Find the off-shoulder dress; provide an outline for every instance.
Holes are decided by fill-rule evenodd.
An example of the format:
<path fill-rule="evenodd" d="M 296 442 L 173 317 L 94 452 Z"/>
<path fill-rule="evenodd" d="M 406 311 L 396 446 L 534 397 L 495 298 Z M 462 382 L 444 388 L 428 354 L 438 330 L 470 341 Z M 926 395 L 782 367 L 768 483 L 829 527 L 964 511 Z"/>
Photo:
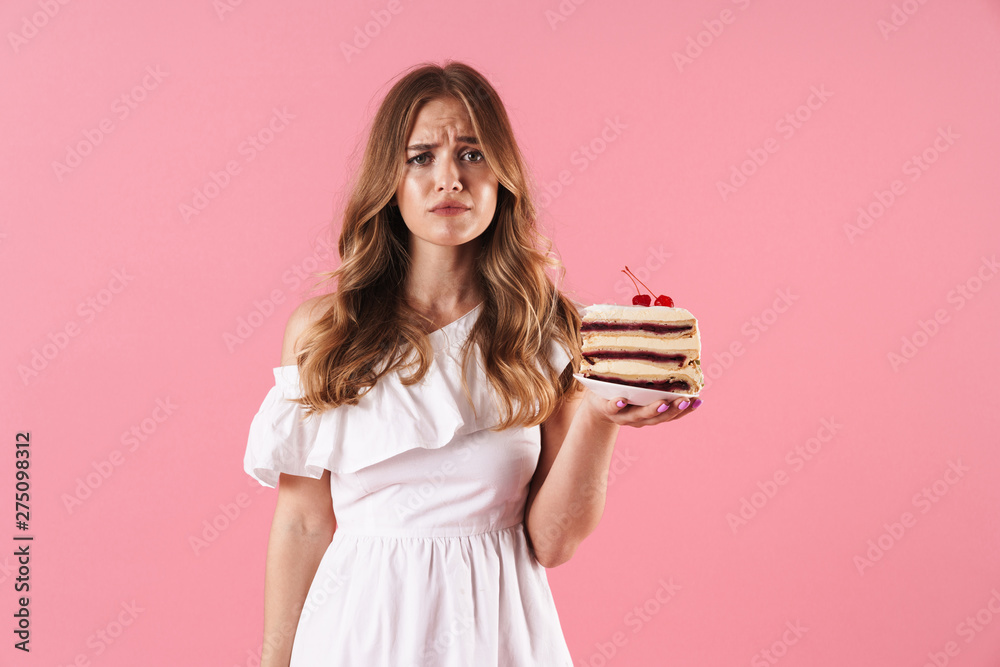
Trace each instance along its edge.
<path fill-rule="evenodd" d="M 354 405 L 340 406 L 300 422 L 302 407 L 286 399 L 301 396 L 297 365 L 273 368 L 275 381 L 251 423 L 244 463 L 245 471 L 264 485 L 275 488 L 280 473 L 318 478 L 328 469 L 337 527 L 310 586 L 294 637 L 290 667 L 314 667 L 333 665 L 396 667 L 489 667 L 573 666 L 544 569 L 529 551 L 523 520 L 527 491 L 540 455 L 540 427 L 490 431 L 499 418 L 477 348 L 467 379 L 476 415 L 461 387 L 461 348 L 481 308 L 481 303 L 465 315 L 429 335 L 435 359 L 421 383 L 404 387 L 395 373 L 386 375 Z M 553 343 L 549 358 L 558 374 L 571 360 L 563 346 Z"/>

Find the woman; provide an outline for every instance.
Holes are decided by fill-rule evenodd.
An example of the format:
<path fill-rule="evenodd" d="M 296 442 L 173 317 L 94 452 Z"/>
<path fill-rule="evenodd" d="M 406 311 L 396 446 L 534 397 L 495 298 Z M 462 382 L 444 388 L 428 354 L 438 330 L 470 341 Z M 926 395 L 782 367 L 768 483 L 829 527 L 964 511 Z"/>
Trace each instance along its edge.
<path fill-rule="evenodd" d="M 568 666 L 572 664 L 543 568 L 564 564 L 600 520 L 613 447 L 620 425 L 643 426 L 673 420 L 694 410 L 681 401 L 638 406 L 597 398 L 571 376 L 580 359 L 579 314 L 545 271 L 558 264 L 540 251 L 525 168 L 502 103 L 492 86 L 468 65 L 414 67 L 391 88 L 376 114 L 357 181 L 346 207 L 339 247 L 341 258 L 336 293 L 307 300 L 290 316 L 274 383 L 251 426 L 244 468 L 263 484 L 279 488 L 266 559 L 263 667 L 329 665 Z"/>

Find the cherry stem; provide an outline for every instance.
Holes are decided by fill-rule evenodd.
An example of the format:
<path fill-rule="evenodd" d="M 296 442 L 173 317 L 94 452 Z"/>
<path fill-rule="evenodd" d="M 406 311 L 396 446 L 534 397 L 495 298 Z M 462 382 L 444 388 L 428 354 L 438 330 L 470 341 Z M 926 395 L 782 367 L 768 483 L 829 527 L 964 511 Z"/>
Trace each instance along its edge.
<path fill-rule="evenodd" d="M 641 295 L 642 294 L 640 290 L 639 290 L 635 280 L 630 273 L 624 270 L 621 271 L 626 274 L 632 281 L 634 286 L 637 291 L 637 293 Z M 627 265 L 626 268 L 627 270 Z"/>
<path fill-rule="evenodd" d="M 643 283 L 636 277 L 635 276 L 635 280 L 639 280 L 639 284 L 642 284 L 646 289 L 649 294 L 652 295 L 652 293 L 650 289 Z M 628 275 L 633 276 L 633 275 L 626 265 L 625 268 L 628 272 Z"/>

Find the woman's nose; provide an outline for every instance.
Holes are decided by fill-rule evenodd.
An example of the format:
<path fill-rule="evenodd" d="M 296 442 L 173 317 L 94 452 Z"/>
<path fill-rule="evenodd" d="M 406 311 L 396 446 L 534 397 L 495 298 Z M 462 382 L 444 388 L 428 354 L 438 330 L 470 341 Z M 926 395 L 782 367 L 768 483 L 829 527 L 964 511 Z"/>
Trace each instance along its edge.
<path fill-rule="evenodd" d="M 436 181 L 439 189 L 462 189 L 460 170 L 454 157 L 450 156 L 439 161 L 437 165 L 438 172 L 436 175 Z"/>

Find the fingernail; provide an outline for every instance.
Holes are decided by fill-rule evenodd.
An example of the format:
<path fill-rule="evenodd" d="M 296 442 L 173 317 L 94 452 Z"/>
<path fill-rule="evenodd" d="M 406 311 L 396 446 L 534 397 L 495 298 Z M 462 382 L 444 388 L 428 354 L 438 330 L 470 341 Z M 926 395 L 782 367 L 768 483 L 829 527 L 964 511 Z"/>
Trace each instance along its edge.
<path fill-rule="evenodd" d="M 661 413 L 665 411 L 669 408 L 669 404 L 661 404 L 657 409 L 657 413 Z"/>
<path fill-rule="evenodd" d="M 702 404 L 702 399 L 698 398 L 696 398 L 692 404 L 692 408 L 696 408 Z"/>
<path fill-rule="evenodd" d="M 617 407 L 621 408 L 625 407 L 626 403 L 623 401 L 619 400 L 616 405 L 617 405 Z"/>
<path fill-rule="evenodd" d="M 679 410 L 683 410 L 687 408 L 690 404 L 689 401 L 686 400 L 677 405 Z"/>

